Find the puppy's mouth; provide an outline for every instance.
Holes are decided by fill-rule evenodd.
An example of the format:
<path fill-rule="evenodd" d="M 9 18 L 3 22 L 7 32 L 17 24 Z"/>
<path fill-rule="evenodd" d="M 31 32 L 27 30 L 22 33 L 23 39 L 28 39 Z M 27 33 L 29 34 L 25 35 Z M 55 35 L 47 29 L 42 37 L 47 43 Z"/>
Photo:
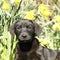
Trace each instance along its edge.
<path fill-rule="evenodd" d="M 24 42 L 24 43 L 33 41 L 31 39 L 27 40 L 26 38 L 26 40 L 22 39 L 23 40 L 19 39 L 20 42 Z"/>
<path fill-rule="evenodd" d="M 21 35 L 17 38 L 21 41 L 27 41 L 31 40 L 32 37 L 28 35 Z"/>
<path fill-rule="evenodd" d="M 18 37 L 19 41 L 26 42 L 33 40 L 29 38 L 19 38 Z"/>

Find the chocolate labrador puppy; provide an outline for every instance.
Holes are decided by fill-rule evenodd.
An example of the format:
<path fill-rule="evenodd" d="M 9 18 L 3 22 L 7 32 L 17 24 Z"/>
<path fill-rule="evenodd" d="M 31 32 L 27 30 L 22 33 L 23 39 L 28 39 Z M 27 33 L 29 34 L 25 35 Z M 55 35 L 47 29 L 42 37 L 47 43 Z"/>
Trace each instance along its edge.
<path fill-rule="evenodd" d="M 60 60 L 60 52 L 58 51 L 59 52 L 46 48 L 41 46 L 39 42 L 40 41 L 36 39 L 35 36 L 39 36 L 39 35 L 41 32 L 41 28 L 38 24 L 31 20 L 25 20 L 27 19 L 23 20 L 18 20 L 11 26 L 9 30 L 12 36 L 14 36 L 15 33 L 17 40 L 18 38 L 18 43 L 17 43 L 15 56 L 14 60 Z"/>

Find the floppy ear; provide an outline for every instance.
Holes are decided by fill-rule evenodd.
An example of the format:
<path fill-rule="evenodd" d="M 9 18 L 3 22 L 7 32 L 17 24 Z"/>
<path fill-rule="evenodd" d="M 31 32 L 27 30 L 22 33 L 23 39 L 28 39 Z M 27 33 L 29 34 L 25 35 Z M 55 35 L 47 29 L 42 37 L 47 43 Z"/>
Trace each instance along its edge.
<path fill-rule="evenodd" d="M 35 29 L 35 33 L 38 37 L 42 31 L 42 28 L 40 27 L 41 26 L 36 23 L 34 23 Z"/>
<path fill-rule="evenodd" d="M 14 36 L 14 23 L 11 27 L 10 25 L 9 31 L 12 36 Z"/>

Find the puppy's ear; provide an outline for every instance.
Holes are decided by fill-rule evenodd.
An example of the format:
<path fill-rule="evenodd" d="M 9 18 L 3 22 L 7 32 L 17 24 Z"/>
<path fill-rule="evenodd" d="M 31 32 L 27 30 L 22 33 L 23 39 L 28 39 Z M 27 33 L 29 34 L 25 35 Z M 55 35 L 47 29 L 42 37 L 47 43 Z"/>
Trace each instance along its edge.
<path fill-rule="evenodd" d="M 38 37 L 42 31 L 42 28 L 40 27 L 41 26 L 36 23 L 34 23 L 35 29 L 35 33 Z"/>
<path fill-rule="evenodd" d="M 14 37 L 14 24 L 10 26 L 9 30 L 10 34 Z"/>

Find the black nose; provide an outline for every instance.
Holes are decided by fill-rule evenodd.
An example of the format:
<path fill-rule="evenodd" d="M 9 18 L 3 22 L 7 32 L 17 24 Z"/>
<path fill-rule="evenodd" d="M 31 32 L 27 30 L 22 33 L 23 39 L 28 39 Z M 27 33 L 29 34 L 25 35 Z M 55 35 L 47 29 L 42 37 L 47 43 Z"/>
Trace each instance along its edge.
<path fill-rule="evenodd" d="M 24 34 L 23 33 L 22 37 L 25 38 L 28 36 Z"/>

